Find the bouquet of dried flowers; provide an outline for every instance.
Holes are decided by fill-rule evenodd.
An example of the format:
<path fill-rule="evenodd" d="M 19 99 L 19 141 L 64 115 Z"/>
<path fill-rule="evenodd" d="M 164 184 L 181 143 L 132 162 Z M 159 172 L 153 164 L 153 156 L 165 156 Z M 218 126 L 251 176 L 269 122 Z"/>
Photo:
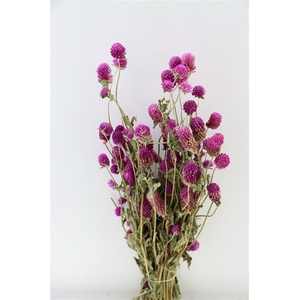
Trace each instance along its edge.
<path fill-rule="evenodd" d="M 106 168 L 111 178 L 107 183 L 117 194 L 116 199 L 111 198 L 115 208 L 115 214 L 120 217 L 127 245 L 136 252 L 135 260 L 143 275 L 139 295 L 134 299 L 182 299 L 176 273 L 179 267 L 181 258 L 190 266 L 192 259 L 189 253 L 199 248 L 198 238 L 203 229 L 208 217 L 212 216 L 220 205 L 221 193 L 220 187 L 213 179 L 215 171 L 226 168 L 230 162 L 229 155 L 220 152 L 225 137 L 218 132 L 209 135 L 210 131 L 219 128 L 223 116 L 214 111 L 206 122 L 198 115 L 199 102 L 204 98 L 205 90 L 200 84 L 192 87 L 188 80 L 191 75 L 196 72 L 195 57 L 192 53 L 186 53 L 181 56 L 173 56 L 169 61 L 169 68 L 161 72 L 161 81 L 164 97 L 148 107 L 148 113 L 152 121 L 152 128 L 159 131 L 159 138 L 155 141 L 148 125 L 137 122 L 136 116 L 131 118 L 123 111 L 118 96 L 118 87 L 121 71 L 127 68 L 126 49 L 121 43 L 114 43 L 110 49 L 116 73 L 112 76 L 111 65 L 102 62 L 97 68 L 98 80 L 102 87 L 99 97 L 108 99 L 108 120 L 99 125 L 99 137 L 107 149 L 107 153 L 103 153 L 98 156 L 98 161 L 101 168 Z M 120 111 L 120 124 L 112 125 L 109 106 L 114 103 Z M 191 99 L 183 102 L 182 98 L 187 95 Z"/>

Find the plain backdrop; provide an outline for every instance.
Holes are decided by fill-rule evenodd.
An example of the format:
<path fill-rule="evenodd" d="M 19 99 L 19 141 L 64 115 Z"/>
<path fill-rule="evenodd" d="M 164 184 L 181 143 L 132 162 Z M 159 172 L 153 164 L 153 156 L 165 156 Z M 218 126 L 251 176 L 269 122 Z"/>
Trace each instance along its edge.
<path fill-rule="evenodd" d="M 137 116 L 139 122 L 152 125 L 146 109 L 164 95 L 160 85 L 160 74 L 166 67 L 171 56 L 192 52 L 196 57 L 197 71 L 190 79 L 191 85 L 202 84 L 206 90 L 205 99 L 201 103 L 198 113 L 205 121 L 214 110 L 223 115 L 223 122 L 218 130 L 226 137 L 222 150 L 231 156 L 231 165 L 226 169 L 216 173 L 215 177 L 222 190 L 222 204 L 214 217 L 209 219 L 199 239 L 201 245 L 198 251 L 192 253 L 193 261 L 189 270 L 184 262 L 178 272 L 183 299 L 248 299 L 248 101 L 248 1 L 131 1 L 51 1 L 51 207 L 51 295 L 52 299 L 69 298 L 130 299 L 137 295 L 142 275 L 132 257 L 136 254 L 127 246 L 119 218 L 114 215 L 114 207 L 109 198 L 118 196 L 108 187 L 109 174 L 104 170 L 99 170 L 97 159 L 98 154 L 107 151 L 98 137 L 98 125 L 107 120 L 107 100 L 99 97 L 101 87 L 97 80 L 96 67 L 103 62 L 111 63 L 110 46 L 117 41 L 127 48 L 128 67 L 121 74 L 119 100 L 123 108 L 129 116 Z M 117 110 L 112 109 L 112 121 L 116 126 L 119 122 Z"/>

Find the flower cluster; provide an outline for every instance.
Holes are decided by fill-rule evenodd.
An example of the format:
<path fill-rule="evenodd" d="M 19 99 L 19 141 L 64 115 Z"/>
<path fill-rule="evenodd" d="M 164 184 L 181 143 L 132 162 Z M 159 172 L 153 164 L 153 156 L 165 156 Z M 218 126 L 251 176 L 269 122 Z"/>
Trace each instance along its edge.
<path fill-rule="evenodd" d="M 110 47 L 110 53 L 113 59 L 111 66 L 117 68 L 117 81 L 115 93 L 111 91 L 114 78 L 109 64 L 103 62 L 97 67 L 98 80 L 102 86 L 100 97 L 104 98 L 108 97 L 110 101 L 116 104 L 120 112 L 121 119 L 119 124 L 114 125 L 110 122 L 110 117 L 99 125 L 99 139 L 106 148 L 108 153 L 101 153 L 98 157 L 98 162 L 101 168 L 106 168 L 110 174 L 109 186 L 118 193 L 118 201 L 113 201 L 115 205 L 114 211 L 116 216 L 121 217 L 123 226 L 128 223 L 130 229 L 125 229 L 125 235 L 128 245 L 138 253 L 138 261 L 139 266 L 150 260 L 153 274 L 162 266 L 172 262 L 172 256 L 178 267 L 179 255 L 190 263 L 190 258 L 188 252 L 197 250 L 200 244 L 197 240 L 212 209 L 217 209 L 221 203 L 221 188 L 214 180 L 215 171 L 227 168 L 230 163 L 229 155 L 220 151 L 224 143 L 224 137 L 221 132 L 212 132 L 220 127 L 222 120 L 222 115 L 215 111 L 206 119 L 198 116 L 199 103 L 206 93 L 204 87 L 200 85 L 192 86 L 189 80 L 191 75 L 196 72 L 195 57 L 192 53 L 186 53 L 180 56 L 174 56 L 169 59 L 168 68 L 164 69 L 160 74 L 161 81 L 164 97 L 148 106 L 148 112 L 152 125 L 152 130 L 146 122 L 138 123 L 136 117 L 130 118 L 126 115 L 119 102 L 117 90 L 121 71 L 127 67 L 126 50 L 122 44 L 116 43 Z M 150 285 L 148 268 L 144 264 L 145 279 L 142 283 L 142 290 L 149 289 Z M 199 215 L 198 211 L 207 209 L 206 213 Z M 182 102 L 184 96 L 189 98 Z M 162 249 L 164 253 L 157 255 Z M 197 224 L 202 220 L 202 225 Z"/>

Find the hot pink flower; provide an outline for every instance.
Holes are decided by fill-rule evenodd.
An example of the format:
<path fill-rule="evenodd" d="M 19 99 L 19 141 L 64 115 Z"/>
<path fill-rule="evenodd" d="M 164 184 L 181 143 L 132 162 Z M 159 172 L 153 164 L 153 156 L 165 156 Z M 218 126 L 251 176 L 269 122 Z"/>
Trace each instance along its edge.
<path fill-rule="evenodd" d="M 124 58 L 126 54 L 126 50 L 124 46 L 122 44 L 118 43 L 114 43 L 111 47 L 110 52 L 113 58 L 119 59 Z"/>
<path fill-rule="evenodd" d="M 162 113 L 159 108 L 157 104 L 151 104 L 148 109 L 148 112 L 150 116 L 154 123 L 157 123 L 161 121 L 163 117 Z"/>
<path fill-rule="evenodd" d="M 222 116 L 219 113 L 215 112 L 213 113 L 212 113 L 209 119 L 206 124 L 207 127 L 213 129 L 217 129 L 220 125 L 222 120 Z"/>
<path fill-rule="evenodd" d="M 224 153 L 220 153 L 215 159 L 214 162 L 217 168 L 220 169 L 224 169 L 229 165 L 230 161 L 230 159 L 228 155 Z"/>
<path fill-rule="evenodd" d="M 166 214 L 166 210 L 165 203 L 164 201 L 156 190 L 154 191 L 149 191 L 146 195 L 147 199 L 152 207 L 152 208 L 156 210 L 157 215 L 164 217 Z"/>

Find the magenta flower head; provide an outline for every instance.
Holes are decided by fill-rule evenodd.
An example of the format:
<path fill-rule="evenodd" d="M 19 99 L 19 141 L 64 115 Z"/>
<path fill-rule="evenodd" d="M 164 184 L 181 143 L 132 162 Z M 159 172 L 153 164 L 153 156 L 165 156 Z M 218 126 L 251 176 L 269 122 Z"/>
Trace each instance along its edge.
<path fill-rule="evenodd" d="M 174 86 L 173 81 L 169 80 L 170 79 L 166 79 L 164 80 L 163 80 L 161 84 L 164 91 L 167 92 L 171 92 L 174 88 Z"/>
<path fill-rule="evenodd" d="M 193 243 L 189 243 L 187 248 L 186 251 L 195 251 L 199 249 L 200 245 L 200 244 L 197 240 Z"/>
<path fill-rule="evenodd" d="M 134 134 L 134 133 L 131 129 L 127 128 L 128 129 L 124 129 L 123 133 L 125 137 L 126 137 L 131 140 L 132 138 L 133 140 Z"/>
<path fill-rule="evenodd" d="M 122 131 L 118 130 L 115 130 L 112 134 L 112 140 L 114 143 L 114 144 L 118 145 L 123 146 L 125 145 L 125 141 Z"/>
<path fill-rule="evenodd" d="M 110 51 L 110 52 L 113 58 L 119 59 L 124 58 L 126 54 L 126 50 L 124 46 L 122 44 L 118 43 L 115 43 L 111 46 Z"/>
<path fill-rule="evenodd" d="M 148 144 L 151 140 L 152 142 L 152 136 L 150 130 L 150 128 L 146 125 L 142 124 L 138 124 L 135 129 L 135 133 L 139 142 L 142 144 L 147 144 L 148 141 Z"/>
<path fill-rule="evenodd" d="M 213 113 L 212 113 L 209 119 L 206 124 L 207 127 L 213 129 L 217 129 L 220 125 L 222 120 L 222 116 L 219 113 L 215 112 Z"/>
<path fill-rule="evenodd" d="M 114 189 L 116 188 L 116 184 L 111 178 L 108 182 L 109 188 L 110 186 L 113 190 Z"/>
<path fill-rule="evenodd" d="M 214 165 L 214 163 L 212 161 L 208 160 L 204 160 L 202 164 L 202 166 L 206 169 L 212 169 Z"/>
<path fill-rule="evenodd" d="M 174 68 L 175 77 L 176 75 L 177 79 L 176 82 L 180 83 L 187 80 L 188 78 L 188 71 L 186 67 L 184 65 L 180 64 L 178 65 Z"/>
<path fill-rule="evenodd" d="M 183 178 L 183 182 L 187 185 L 196 183 L 200 177 L 201 173 L 201 169 L 199 165 L 196 163 L 191 161 L 187 163 L 186 163 L 182 171 Z"/>
<path fill-rule="evenodd" d="M 146 218 L 151 218 L 153 213 L 153 211 L 152 207 L 150 203 L 146 197 L 144 197 L 144 198 L 140 204 L 138 206 L 138 214 L 141 215 Z"/>
<path fill-rule="evenodd" d="M 192 130 L 193 135 L 196 141 L 201 142 L 205 139 L 206 135 L 206 130 L 204 122 L 200 117 L 193 117 L 190 122 L 190 126 Z"/>
<path fill-rule="evenodd" d="M 164 70 L 161 74 L 161 79 L 162 81 L 167 80 L 171 80 L 169 81 L 174 82 L 175 79 L 174 76 L 173 72 L 170 70 Z"/>
<path fill-rule="evenodd" d="M 182 55 L 181 59 L 181 63 L 185 66 L 186 66 L 186 67 L 190 73 L 191 73 L 195 72 L 196 68 L 195 63 L 195 56 L 191 53 L 186 53 Z"/>
<path fill-rule="evenodd" d="M 119 172 L 117 165 L 113 164 L 110 168 L 111 173 L 116 174 L 116 175 L 120 173 Z"/>
<path fill-rule="evenodd" d="M 98 157 L 98 161 L 100 166 L 103 167 L 109 166 L 110 162 L 109 163 L 109 159 L 106 154 L 102 153 L 104 154 L 100 154 Z"/>
<path fill-rule="evenodd" d="M 184 186 L 180 191 L 180 195 L 181 207 L 183 211 L 192 212 L 194 208 L 198 197 L 192 190 L 193 189 L 186 186 Z"/>
<path fill-rule="evenodd" d="M 127 202 L 126 198 L 122 197 L 121 196 L 118 200 L 118 204 L 121 205 L 125 204 Z"/>
<path fill-rule="evenodd" d="M 195 85 L 192 91 L 192 95 L 198 98 L 202 98 L 203 100 L 203 96 L 204 96 L 206 92 L 204 88 L 202 86 L 198 85 L 196 87 Z"/>
<path fill-rule="evenodd" d="M 117 216 L 121 216 L 121 207 L 119 206 L 115 208 L 115 215 Z"/>
<path fill-rule="evenodd" d="M 178 56 L 173 56 L 169 61 L 169 66 L 172 70 L 173 69 L 178 65 L 181 64 L 181 58 Z"/>
<path fill-rule="evenodd" d="M 127 66 L 127 59 L 124 58 L 120 59 L 115 58 L 114 60 L 113 58 L 113 63 L 115 67 L 120 68 L 122 70 L 126 68 Z"/>
<path fill-rule="evenodd" d="M 180 83 L 179 88 L 185 93 L 190 93 L 192 91 L 192 87 L 190 83 L 186 81 L 184 81 Z"/>
<path fill-rule="evenodd" d="M 224 153 L 220 153 L 215 159 L 214 162 L 217 168 L 220 169 L 225 169 L 230 163 L 230 159 L 228 155 Z"/>
<path fill-rule="evenodd" d="M 139 151 L 139 159 L 142 165 L 145 166 L 150 166 L 154 163 L 154 159 L 153 150 L 152 150 L 147 147 L 141 147 Z"/>
<path fill-rule="evenodd" d="M 220 133 L 216 133 L 211 137 L 206 139 L 203 143 L 203 148 L 206 150 L 209 155 L 213 156 L 217 156 L 219 153 L 222 145 L 224 141 L 224 136 Z"/>
<path fill-rule="evenodd" d="M 97 69 L 98 79 L 98 81 L 104 83 L 102 84 L 106 85 L 110 82 L 112 82 L 112 77 L 111 70 L 110 66 L 106 63 L 103 63 L 99 65 Z"/>
<path fill-rule="evenodd" d="M 221 193 L 219 185 L 215 183 L 210 183 L 207 187 L 208 195 L 210 199 L 214 202 L 219 202 L 221 198 Z"/>
<path fill-rule="evenodd" d="M 157 190 L 153 191 L 149 191 L 146 195 L 147 199 L 154 210 L 156 211 L 157 215 L 164 217 L 166 215 L 166 211 L 165 202 L 161 197 L 157 191 Z"/>
<path fill-rule="evenodd" d="M 195 111 L 196 113 L 197 107 L 197 105 L 195 101 L 193 100 L 190 100 L 186 101 L 183 105 L 183 110 L 187 113 L 185 114 L 192 115 Z"/>
<path fill-rule="evenodd" d="M 105 88 L 104 86 L 100 92 L 100 95 L 102 99 L 108 97 L 109 95 L 109 89 L 106 85 Z"/>
<path fill-rule="evenodd" d="M 125 167 L 123 172 L 123 176 L 125 180 L 129 185 L 134 186 L 136 182 L 135 181 L 135 176 L 134 172 L 133 167 L 130 160 L 128 159 L 125 164 Z"/>
<path fill-rule="evenodd" d="M 110 123 L 104 122 L 102 123 L 101 123 L 98 129 L 99 129 L 99 138 L 105 143 L 109 140 L 110 140 L 111 133 L 113 132 L 113 129 Z"/>
<path fill-rule="evenodd" d="M 179 224 L 175 224 L 171 226 L 170 229 L 171 233 L 175 234 L 176 235 L 180 234 L 181 232 L 181 225 Z"/>
<path fill-rule="evenodd" d="M 199 148 L 198 142 L 195 140 L 189 128 L 185 126 L 180 126 L 177 130 L 178 139 L 181 144 L 183 148 L 195 154 L 198 152 Z"/>
<path fill-rule="evenodd" d="M 154 123 L 157 123 L 161 121 L 163 117 L 162 113 L 159 108 L 157 104 L 151 104 L 148 109 L 148 112 L 150 116 Z"/>

